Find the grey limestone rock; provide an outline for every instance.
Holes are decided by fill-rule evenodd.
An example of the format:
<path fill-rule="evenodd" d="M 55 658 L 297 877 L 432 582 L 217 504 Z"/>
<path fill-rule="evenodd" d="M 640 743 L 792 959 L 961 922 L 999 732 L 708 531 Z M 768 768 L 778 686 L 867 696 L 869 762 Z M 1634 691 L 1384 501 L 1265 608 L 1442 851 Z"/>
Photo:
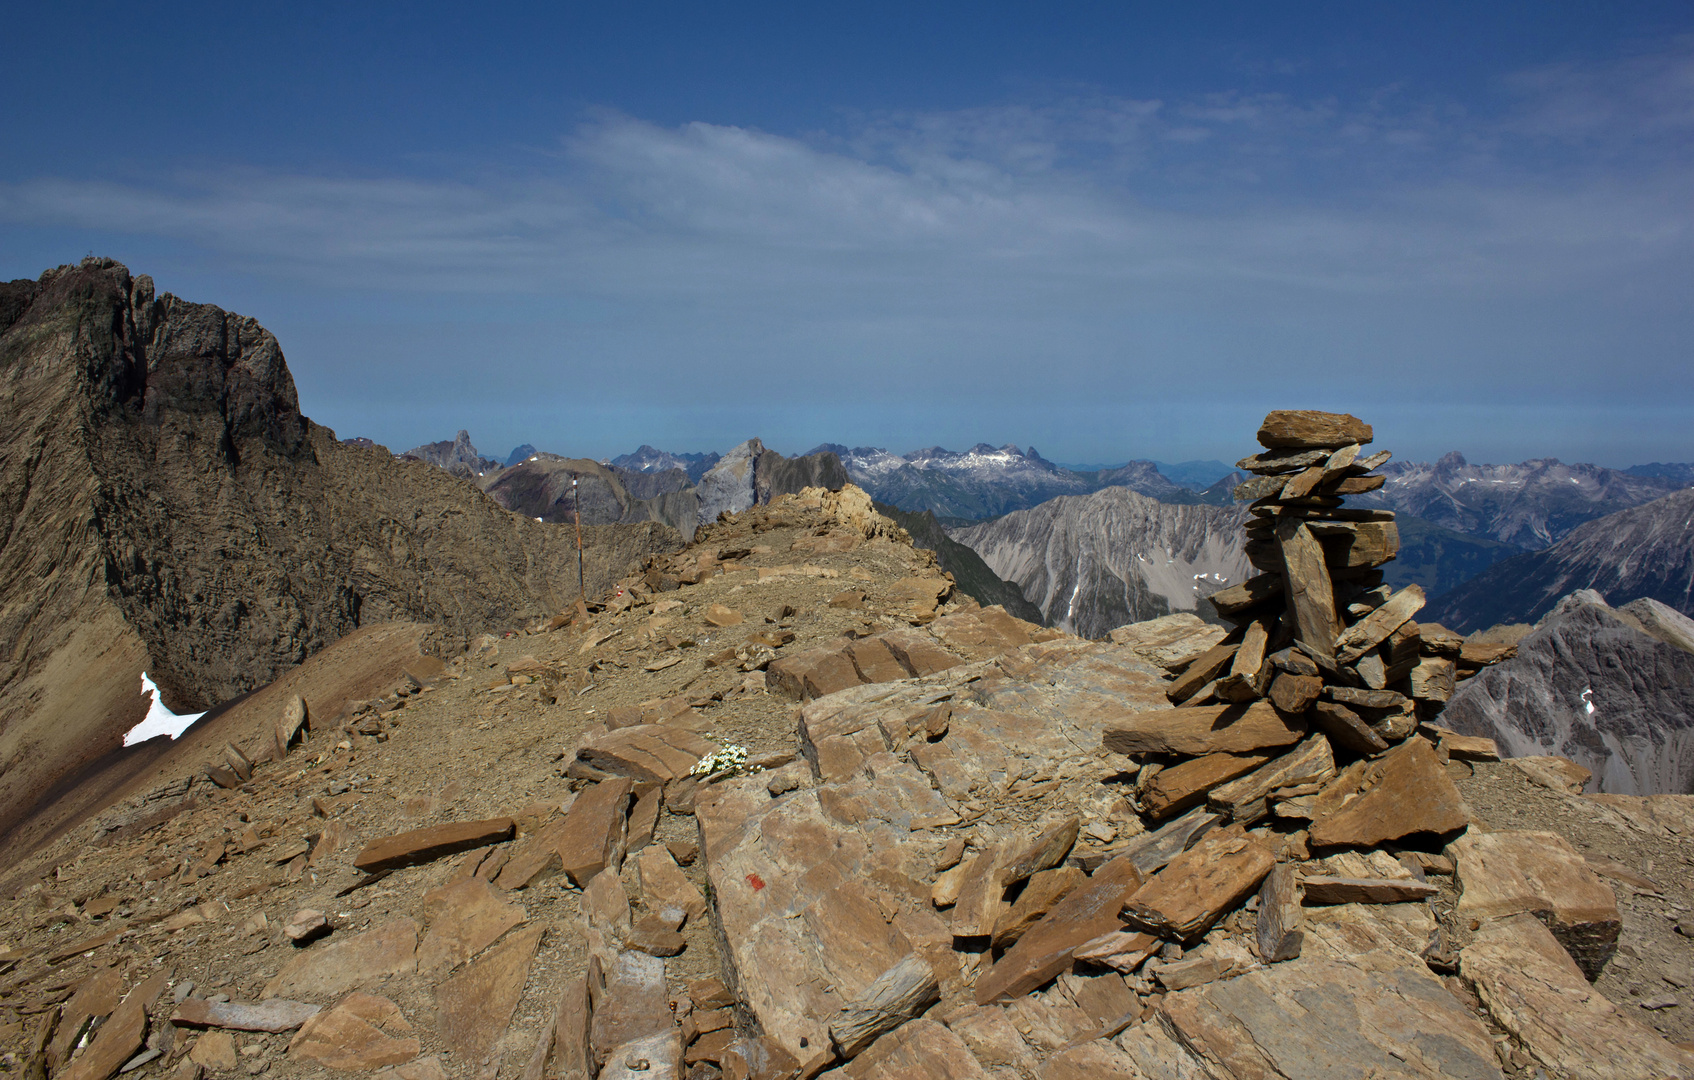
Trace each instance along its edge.
<path fill-rule="evenodd" d="M 1560 754 L 1592 770 L 1596 790 L 1622 794 L 1685 794 L 1694 791 L 1694 653 L 1643 632 L 1633 611 L 1615 612 L 1592 594 L 1567 598 L 1519 643 L 1516 658 L 1491 666 L 1460 686 L 1442 713 L 1442 722 L 1460 733 L 1494 738 L 1505 757 Z"/>

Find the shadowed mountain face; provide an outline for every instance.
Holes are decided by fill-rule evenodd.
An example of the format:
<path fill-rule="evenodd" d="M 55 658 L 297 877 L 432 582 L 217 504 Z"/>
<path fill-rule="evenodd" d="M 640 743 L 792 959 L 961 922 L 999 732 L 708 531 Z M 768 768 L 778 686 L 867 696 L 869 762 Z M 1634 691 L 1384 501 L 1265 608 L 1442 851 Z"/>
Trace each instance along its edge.
<path fill-rule="evenodd" d="M 510 514 L 470 485 L 433 466 L 396 459 L 381 449 L 345 445 L 300 414 L 295 389 L 276 339 L 254 320 L 164 295 L 111 260 L 92 259 L 0 289 L 0 518 L 0 821 L 32 802 L 54 778 L 114 747 L 145 711 L 138 675 L 150 672 L 174 712 L 198 711 L 253 689 L 360 625 L 403 618 L 440 622 L 451 642 L 564 608 L 576 595 L 575 538 Z M 593 532 L 589 538 L 589 589 L 603 589 L 643 554 L 680 545 L 675 531 L 650 525 Z"/>
<path fill-rule="evenodd" d="M 953 538 L 973 549 L 996 575 L 1018 586 L 1050 625 L 1093 639 L 1118 626 L 1175 612 L 1195 610 L 1204 597 L 1254 574 L 1241 546 L 1246 509 L 1161 503 L 1118 486 L 1084 496 L 1063 497 L 977 525 L 949 531 Z"/>
<path fill-rule="evenodd" d="M 1582 525 L 1547 549 L 1518 555 L 1495 564 L 1480 575 L 1432 601 L 1427 618 L 1466 632 L 1499 623 L 1532 622 L 1551 609 L 1560 597 L 1578 589 L 1594 589 L 1611 602 L 1647 596 L 1685 614 L 1694 614 L 1694 490 L 1687 490 Z"/>
<path fill-rule="evenodd" d="M 1685 485 L 1673 477 L 1640 475 L 1586 464 L 1567 465 L 1555 459 L 1537 459 L 1513 465 L 1471 465 L 1455 451 L 1433 464 L 1392 462 L 1381 468 L 1388 481 L 1380 491 L 1353 497 L 1357 506 L 1391 509 L 1461 533 L 1505 542 L 1534 551 L 1556 542 L 1582 523 L 1657 499 Z"/>

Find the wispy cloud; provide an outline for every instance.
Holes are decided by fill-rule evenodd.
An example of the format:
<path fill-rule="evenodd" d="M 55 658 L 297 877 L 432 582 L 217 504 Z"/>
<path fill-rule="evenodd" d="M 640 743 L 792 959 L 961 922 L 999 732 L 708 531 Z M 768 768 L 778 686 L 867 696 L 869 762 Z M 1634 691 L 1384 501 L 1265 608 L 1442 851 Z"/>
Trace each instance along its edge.
<path fill-rule="evenodd" d="M 613 305 L 617 331 L 596 330 L 598 346 L 637 365 L 684 351 L 758 370 L 803 390 L 847 354 L 934 360 L 934 371 L 905 377 L 940 387 L 971 375 L 1008 378 L 1037 355 L 1049 366 L 1040 391 L 1054 395 L 1155 393 L 1197 372 L 1219 387 L 1261 387 L 1328 372 L 1366 347 L 1395 361 L 1359 383 L 1385 395 L 1410 361 L 1427 377 L 1533 388 L 1547 351 L 1615 339 L 1613 378 L 1657 362 L 1658 392 L 1689 393 L 1688 375 L 1664 375 L 1669 355 L 1687 357 L 1686 286 L 1694 267 L 1694 208 L 1686 194 L 1694 124 L 1694 42 L 1599 69 L 1549 68 L 1512 75 L 1486 110 L 1388 88 L 1357 102 L 1224 93 L 1173 101 L 1080 96 L 1014 106 L 856 117 L 835 131 L 796 136 L 700 122 L 667 127 L 612 112 L 589 117 L 560 140 L 546 167 L 477 161 L 454 180 L 286 174 L 249 169 L 123 180 L 43 177 L 0 186 L 0 221 L 170 238 L 247 270 L 332 287 Z M 699 389 L 670 378 L 678 396 Z"/>

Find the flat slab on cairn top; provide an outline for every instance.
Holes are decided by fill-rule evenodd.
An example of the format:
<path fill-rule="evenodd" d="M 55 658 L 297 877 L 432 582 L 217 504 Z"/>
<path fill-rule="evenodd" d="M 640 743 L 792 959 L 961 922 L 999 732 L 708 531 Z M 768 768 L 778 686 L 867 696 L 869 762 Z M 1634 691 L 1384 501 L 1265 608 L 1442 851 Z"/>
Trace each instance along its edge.
<path fill-rule="evenodd" d="M 1336 449 L 1354 443 L 1369 444 L 1373 437 L 1372 427 L 1352 415 L 1303 410 L 1276 410 L 1267 414 L 1257 435 L 1259 443 L 1268 448 L 1313 449 Z"/>

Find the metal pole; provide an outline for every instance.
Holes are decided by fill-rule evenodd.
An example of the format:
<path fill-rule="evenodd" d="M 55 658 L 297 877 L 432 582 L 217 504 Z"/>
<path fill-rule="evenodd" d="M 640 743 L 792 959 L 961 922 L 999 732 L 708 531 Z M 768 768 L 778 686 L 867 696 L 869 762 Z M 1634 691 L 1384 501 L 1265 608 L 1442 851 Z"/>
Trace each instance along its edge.
<path fill-rule="evenodd" d="M 578 477 L 573 472 L 572 477 L 573 507 L 573 514 L 575 518 L 579 571 L 579 596 L 585 602 L 585 595 L 583 546 L 580 515 L 580 504 L 578 492 Z"/>

